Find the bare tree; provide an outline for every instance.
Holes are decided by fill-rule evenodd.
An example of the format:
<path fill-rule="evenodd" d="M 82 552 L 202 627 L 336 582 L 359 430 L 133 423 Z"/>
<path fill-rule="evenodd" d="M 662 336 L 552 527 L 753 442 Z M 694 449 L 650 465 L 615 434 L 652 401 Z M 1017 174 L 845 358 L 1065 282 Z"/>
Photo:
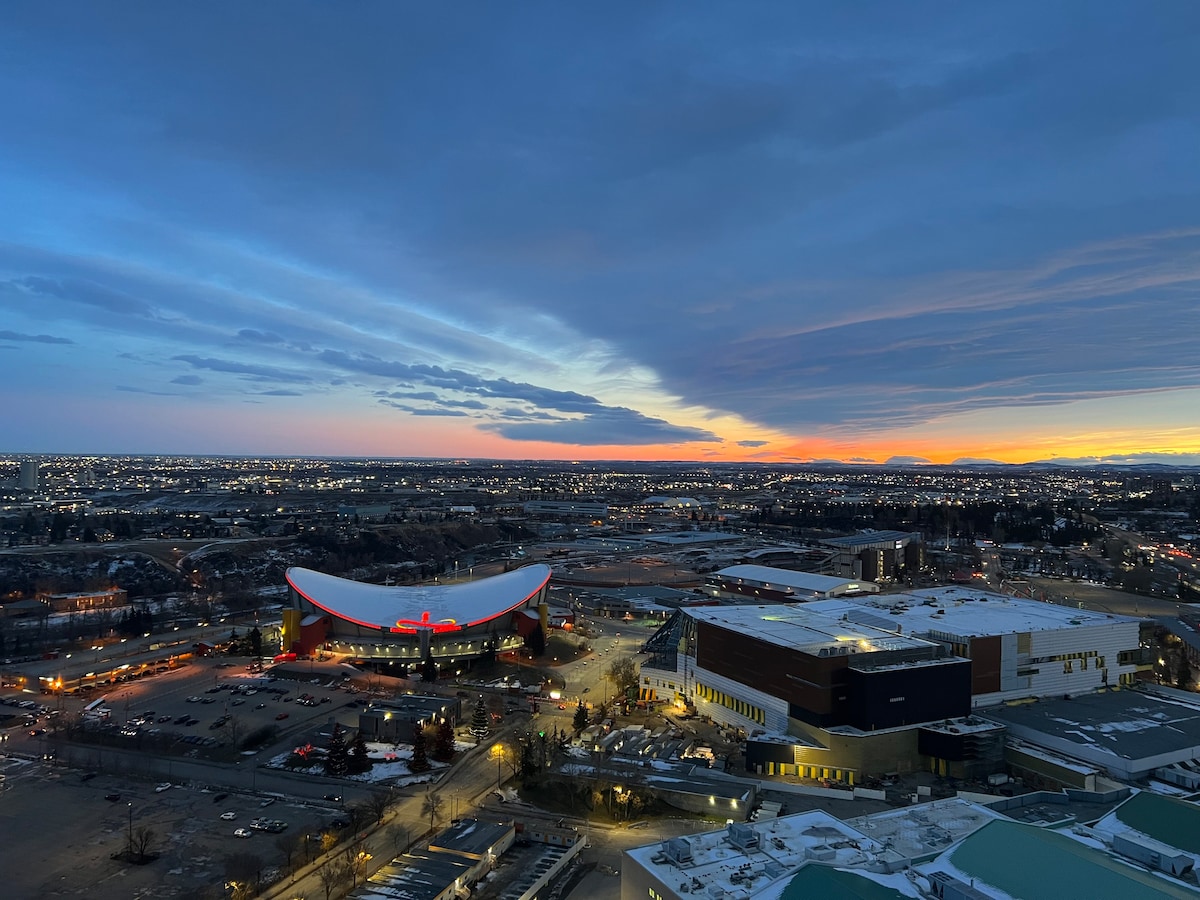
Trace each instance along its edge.
<path fill-rule="evenodd" d="M 247 885 L 252 888 L 257 885 L 263 862 L 260 857 L 252 853 L 240 852 L 232 855 L 225 860 L 225 870 L 226 880 L 242 885 Z"/>
<path fill-rule="evenodd" d="M 298 832 L 280 834 L 275 841 L 275 845 L 285 856 L 287 866 L 290 870 L 293 857 L 299 849 L 301 842 L 305 840 Z"/>
<path fill-rule="evenodd" d="M 364 803 L 357 803 L 346 806 L 345 815 L 349 819 L 351 830 L 358 831 L 361 826 L 370 819 L 372 814 L 369 801 Z"/>
<path fill-rule="evenodd" d="M 329 900 L 334 889 L 348 879 L 349 872 L 345 863 L 339 860 L 332 860 L 319 870 L 319 878 L 325 893 L 325 900 Z"/>
<path fill-rule="evenodd" d="M 422 801 L 422 815 L 427 813 L 430 817 L 430 832 L 434 829 L 436 819 L 440 814 L 444 801 L 431 787 L 427 789 Z"/>
<path fill-rule="evenodd" d="M 365 804 L 367 813 L 372 821 L 377 824 L 382 820 L 391 802 L 391 798 L 388 792 L 382 791 L 378 791 L 371 795 Z"/>
<path fill-rule="evenodd" d="M 359 879 L 365 872 L 367 863 L 371 855 L 366 851 L 364 842 L 356 841 L 344 850 L 345 863 L 351 880 L 351 889 L 356 887 Z"/>
<path fill-rule="evenodd" d="M 155 830 L 149 826 L 143 825 L 133 831 L 131 850 L 131 854 L 139 861 L 144 861 L 149 853 L 149 849 L 156 838 L 157 834 Z"/>
<path fill-rule="evenodd" d="M 394 855 L 399 855 L 407 847 L 409 840 L 409 830 L 407 826 L 398 824 L 394 824 L 389 826 L 386 832 L 391 841 Z"/>

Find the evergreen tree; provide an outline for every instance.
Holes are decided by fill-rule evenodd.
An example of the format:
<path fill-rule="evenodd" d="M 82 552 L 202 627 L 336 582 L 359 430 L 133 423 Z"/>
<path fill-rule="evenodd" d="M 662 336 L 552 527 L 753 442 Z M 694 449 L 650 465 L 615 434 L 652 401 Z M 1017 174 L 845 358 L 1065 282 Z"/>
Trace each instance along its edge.
<path fill-rule="evenodd" d="M 343 777 L 349 772 L 349 762 L 348 751 L 341 728 L 335 723 L 332 731 L 325 761 L 325 774 L 332 777 Z"/>
<path fill-rule="evenodd" d="M 453 727 L 448 719 L 443 718 L 438 728 L 433 755 L 434 759 L 441 762 L 451 762 L 455 752 L 455 743 Z"/>
<path fill-rule="evenodd" d="M 477 699 L 473 714 L 470 728 L 471 734 L 477 738 L 481 739 L 487 735 L 490 731 L 490 727 L 489 716 L 485 707 L 483 695 L 481 693 Z"/>
<path fill-rule="evenodd" d="M 248 634 L 251 650 L 251 655 L 255 657 L 261 657 L 263 644 L 261 632 L 256 624 Z"/>
<path fill-rule="evenodd" d="M 433 682 L 437 680 L 437 666 L 433 658 L 431 650 L 426 653 L 422 666 L 422 680 L 425 682 Z"/>
<path fill-rule="evenodd" d="M 409 766 L 410 771 L 414 773 L 422 773 L 428 771 L 431 767 L 427 755 L 425 734 L 422 726 L 418 723 L 414 728 L 412 757 Z"/>
<path fill-rule="evenodd" d="M 535 758 L 534 751 L 534 746 L 530 735 L 526 734 L 519 742 L 519 767 L 522 778 L 526 778 L 536 773 L 538 769 Z"/>
<path fill-rule="evenodd" d="M 349 759 L 349 771 L 356 774 L 368 771 L 372 767 L 372 762 L 368 755 L 368 750 L 363 732 L 359 730 L 356 734 L 350 748 Z"/>
<path fill-rule="evenodd" d="M 574 716 L 573 723 L 574 730 L 578 733 L 585 729 L 588 723 L 588 713 L 581 699 L 578 703 Z"/>

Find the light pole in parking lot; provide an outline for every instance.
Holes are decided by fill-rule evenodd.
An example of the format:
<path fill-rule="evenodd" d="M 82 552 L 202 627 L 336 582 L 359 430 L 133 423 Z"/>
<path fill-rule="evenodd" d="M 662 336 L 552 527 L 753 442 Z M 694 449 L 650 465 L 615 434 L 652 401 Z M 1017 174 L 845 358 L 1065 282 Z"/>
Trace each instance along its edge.
<path fill-rule="evenodd" d="M 127 805 L 128 811 L 128 844 L 127 855 L 130 861 L 132 861 L 133 851 L 132 824 L 132 801 L 128 801 Z"/>
<path fill-rule="evenodd" d="M 495 757 L 497 762 L 497 791 L 499 792 L 501 788 L 502 772 L 501 766 L 505 749 L 503 744 L 498 743 L 492 747 L 492 753 Z"/>

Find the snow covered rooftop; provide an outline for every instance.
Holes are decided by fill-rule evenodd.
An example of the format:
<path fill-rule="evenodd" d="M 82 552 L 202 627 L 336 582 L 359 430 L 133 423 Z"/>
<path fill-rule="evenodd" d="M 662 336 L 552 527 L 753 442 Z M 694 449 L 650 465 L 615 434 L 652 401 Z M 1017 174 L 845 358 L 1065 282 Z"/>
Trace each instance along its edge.
<path fill-rule="evenodd" d="M 844 648 L 855 653 L 935 647 L 930 641 L 886 630 L 883 626 L 890 624 L 885 617 L 879 626 L 844 620 L 840 615 L 842 601 L 818 601 L 799 605 L 779 604 L 702 607 L 691 607 L 686 610 L 687 615 L 699 621 L 708 622 L 726 629 L 752 635 L 764 641 L 816 655 L 824 648 Z M 838 604 L 831 608 L 827 604 Z"/>
<path fill-rule="evenodd" d="M 1192 759 L 1200 749 L 1200 705 L 1164 697 L 1143 690 L 1122 690 L 1079 695 L 1069 699 L 1045 700 L 1019 705 L 994 707 L 979 711 L 978 716 L 1004 724 L 1014 736 L 1044 746 L 1050 746 L 1099 766 L 1111 768 L 1110 756 L 1132 761 L 1134 771 L 1143 766 L 1166 764 L 1166 757 L 1174 755 L 1181 759 Z"/>
<path fill-rule="evenodd" d="M 910 593 L 881 595 L 853 600 L 822 600 L 808 605 L 836 616 L 846 615 L 852 620 L 917 634 L 933 631 L 967 638 L 1024 632 L 1051 631 L 1107 625 L 1114 626 L 1140 622 L 1138 618 L 1077 609 L 965 587 L 941 587 L 914 591 Z"/>
<path fill-rule="evenodd" d="M 486 621 L 521 606 L 537 595 L 549 580 L 551 572 L 548 566 L 536 563 L 496 576 L 447 585 L 389 586 L 358 582 L 298 567 L 289 568 L 286 573 L 287 582 L 304 598 L 317 607 L 335 615 L 369 627 L 405 631 L 422 627 L 453 626 L 464 627 Z"/>
<path fill-rule="evenodd" d="M 814 811 L 753 823 L 735 823 L 724 829 L 676 838 L 627 851 L 627 858 L 649 871 L 666 885 L 688 885 L 684 891 L 702 896 L 757 896 L 772 883 L 791 875 L 808 860 L 816 860 L 835 867 L 862 867 L 886 853 L 882 845 L 823 811 Z"/>
<path fill-rule="evenodd" d="M 764 587 L 771 590 L 795 593 L 799 595 L 826 594 L 836 590 L 840 593 L 853 592 L 877 592 L 881 589 L 877 584 L 870 582 L 751 564 L 740 564 L 721 569 L 715 574 L 726 580 L 743 582 Z"/>

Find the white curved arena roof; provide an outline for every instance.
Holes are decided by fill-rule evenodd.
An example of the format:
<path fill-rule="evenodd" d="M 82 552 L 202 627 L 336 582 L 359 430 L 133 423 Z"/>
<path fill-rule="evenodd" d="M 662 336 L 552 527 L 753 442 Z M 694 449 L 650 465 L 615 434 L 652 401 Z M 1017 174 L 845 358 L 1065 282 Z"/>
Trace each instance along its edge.
<path fill-rule="evenodd" d="M 487 621 L 522 606 L 548 583 L 552 571 L 545 564 L 533 564 L 504 574 L 446 585 L 388 586 L 358 582 L 299 567 L 288 568 L 285 576 L 291 587 L 312 604 L 336 616 L 368 627 L 407 632 L 423 627 L 453 626 L 466 627 Z"/>

